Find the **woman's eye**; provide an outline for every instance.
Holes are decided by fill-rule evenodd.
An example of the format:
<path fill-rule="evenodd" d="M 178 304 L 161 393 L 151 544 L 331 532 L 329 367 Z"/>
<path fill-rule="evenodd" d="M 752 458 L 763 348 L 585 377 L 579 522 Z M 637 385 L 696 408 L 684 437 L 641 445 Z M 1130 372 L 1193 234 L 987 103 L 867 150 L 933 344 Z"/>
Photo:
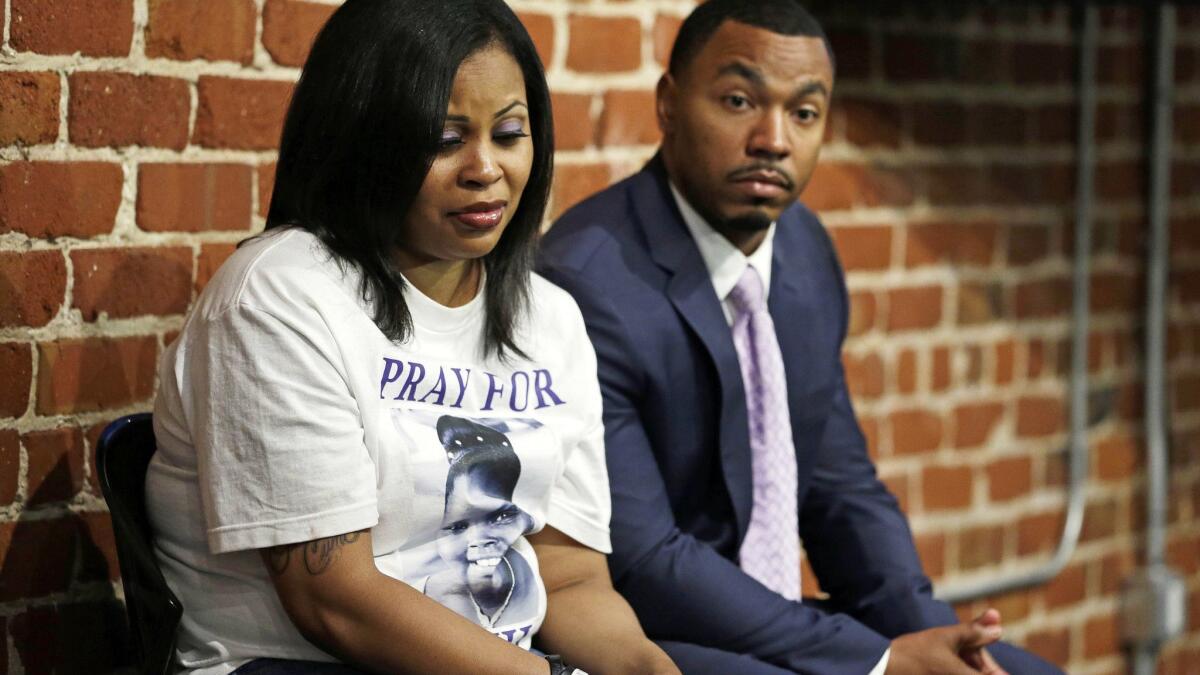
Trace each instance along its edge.
<path fill-rule="evenodd" d="M 515 509 L 507 509 L 493 515 L 492 520 L 493 524 L 502 524 L 510 522 L 516 518 L 519 511 Z"/>
<path fill-rule="evenodd" d="M 529 137 L 528 133 L 524 131 L 523 125 L 517 122 L 503 124 L 496 128 L 492 135 L 496 140 L 507 141 L 513 141 L 520 138 Z"/>
<path fill-rule="evenodd" d="M 465 522 L 460 521 L 451 524 L 443 528 L 443 530 L 449 533 L 454 534 L 459 534 L 465 531 L 468 527 Z"/>
<path fill-rule="evenodd" d="M 461 134 L 453 131 L 444 131 L 439 140 L 439 147 L 443 149 L 459 145 L 461 145 L 463 141 Z"/>

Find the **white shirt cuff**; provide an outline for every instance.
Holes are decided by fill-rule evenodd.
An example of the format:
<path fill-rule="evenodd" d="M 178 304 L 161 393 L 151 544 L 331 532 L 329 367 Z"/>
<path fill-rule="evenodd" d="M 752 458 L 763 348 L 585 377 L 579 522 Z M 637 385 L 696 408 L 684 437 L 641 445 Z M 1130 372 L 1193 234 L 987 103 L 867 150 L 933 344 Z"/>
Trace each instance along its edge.
<path fill-rule="evenodd" d="M 870 672 L 869 675 L 883 675 L 886 670 L 888 664 L 890 653 L 890 646 L 884 653 L 880 660 Z"/>

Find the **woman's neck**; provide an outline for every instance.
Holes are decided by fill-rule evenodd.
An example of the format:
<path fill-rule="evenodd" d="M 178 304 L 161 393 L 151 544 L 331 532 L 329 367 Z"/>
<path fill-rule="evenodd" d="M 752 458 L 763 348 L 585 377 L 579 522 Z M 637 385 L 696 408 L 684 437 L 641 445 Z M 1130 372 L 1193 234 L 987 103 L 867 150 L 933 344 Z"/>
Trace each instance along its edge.
<path fill-rule="evenodd" d="M 398 251 L 394 258 L 400 271 L 411 284 L 423 294 L 438 303 L 448 307 L 460 307 L 470 302 L 477 295 L 483 262 L 479 260 L 456 260 L 452 261 L 420 259 L 406 252 Z"/>

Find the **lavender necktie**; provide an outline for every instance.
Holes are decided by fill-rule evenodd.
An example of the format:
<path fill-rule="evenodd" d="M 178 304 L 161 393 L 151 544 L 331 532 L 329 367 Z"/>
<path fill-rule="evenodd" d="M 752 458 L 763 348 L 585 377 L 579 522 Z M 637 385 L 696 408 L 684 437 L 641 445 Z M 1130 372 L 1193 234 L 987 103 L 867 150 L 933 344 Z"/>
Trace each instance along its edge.
<path fill-rule="evenodd" d="M 800 553 L 797 506 L 797 470 L 787 398 L 787 389 L 783 362 L 772 319 L 767 309 L 761 277 L 752 266 L 748 266 L 729 296 L 734 312 L 732 334 L 740 365 L 747 404 L 753 472 L 753 504 L 749 526 L 740 549 L 740 566 L 746 573 L 787 599 L 800 599 Z"/>

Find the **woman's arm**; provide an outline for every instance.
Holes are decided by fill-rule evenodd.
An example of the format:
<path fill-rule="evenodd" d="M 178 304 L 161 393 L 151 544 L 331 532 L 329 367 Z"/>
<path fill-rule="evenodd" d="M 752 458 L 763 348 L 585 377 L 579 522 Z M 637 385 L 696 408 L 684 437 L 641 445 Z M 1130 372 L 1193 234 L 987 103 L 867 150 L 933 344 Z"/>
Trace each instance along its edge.
<path fill-rule="evenodd" d="M 646 637 L 631 608 L 612 586 L 605 556 L 581 544 L 559 531 L 548 526 L 529 539 L 536 552 L 548 599 L 546 616 L 538 635 L 539 644 L 549 652 L 561 654 L 566 662 L 593 675 L 679 675 L 680 671 L 663 651 Z"/>
<path fill-rule="evenodd" d="M 313 541 L 264 549 L 262 555 L 287 614 L 306 639 L 344 661 L 371 672 L 402 673 L 544 675 L 550 671 L 548 662 L 483 630 L 404 583 L 377 571 L 373 558 L 370 532 L 366 530 Z"/>

